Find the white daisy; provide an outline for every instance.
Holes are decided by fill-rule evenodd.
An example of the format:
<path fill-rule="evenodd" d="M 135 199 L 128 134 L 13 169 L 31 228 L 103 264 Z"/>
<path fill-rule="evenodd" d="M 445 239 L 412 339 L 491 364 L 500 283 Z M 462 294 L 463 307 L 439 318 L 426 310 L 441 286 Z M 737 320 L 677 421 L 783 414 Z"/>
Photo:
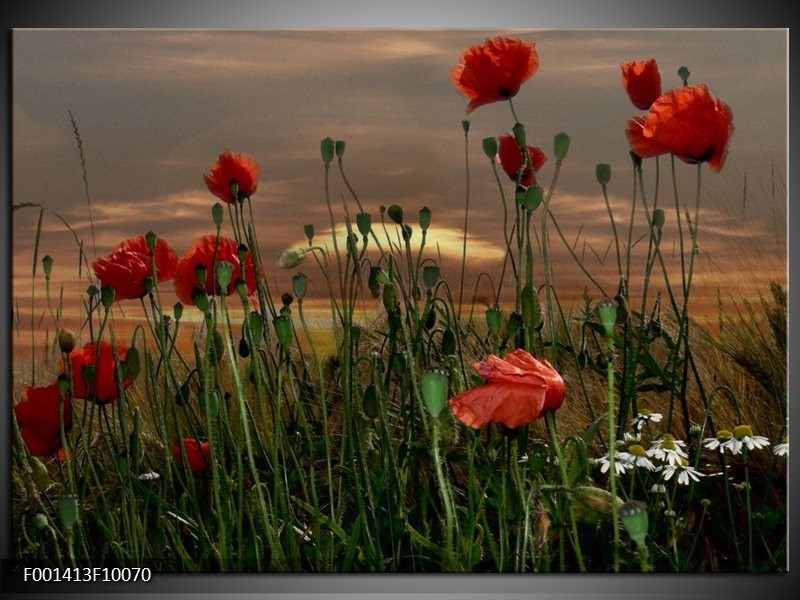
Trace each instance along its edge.
<path fill-rule="evenodd" d="M 787 440 L 786 442 L 780 443 L 773 446 L 772 451 L 776 456 L 788 456 L 789 452 L 789 444 Z"/>
<path fill-rule="evenodd" d="M 656 467 L 648 457 L 647 451 L 640 445 L 634 444 L 628 448 L 628 452 L 621 452 L 617 453 L 617 457 L 637 467 L 641 467 L 651 471 L 655 470 Z"/>
<path fill-rule="evenodd" d="M 682 448 L 687 445 L 681 440 L 676 440 L 670 433 L 666 433 L 653 443 L 648 451 L 648 455 L 671 465 L 680 465 L 683 459 L 688 458 L 688 454 Z"/>
<path fill-rule="evenodd" d="M 630 462 L 620 458 L 621 453 L 617 452 L 615 456 L 615 471 L 618 476 L 633 468 L 633 464 Z M 608 455 L 596 459 L 595 462 L 601 465 L 600 473 L 605 473 L 609 471 L 611 462 Z"/>
<path fill-rule="evenodd" d="M 659 468 L 664 480 L 668 481 L 678 472 L 677 481 L 679 485 L 689 485 L 690 481 L 698 482 L 703 475 L 684 460 L 679 464 L 669 464 Z"/>
<path fill-rule="evenodd" d="M 761 449 L 769 446 L 769 440 L 765 436 L 754 436 L 750 425 L 739 425 L 734 430 L 733 437 L 750 450 Z"/>
<path fill-rule="evenodd" d="M 719 451 L 724 453 L 726 450 L 733 454 L 740 454 L 742 449 L 742 442 L 736 439 L 730 431 L 722 429 L 718 431 L 717 437 L 711 438 L 707 438 L 703 440 L 703 446 L 708 449 L 715 450 L 719 449 Z"/>
<path fill-rule="evenodd" d="M 641 431 L 645 426 L 651 422 L 657 423 L 663 419 L 663 415 L 660 413 L 655 413 L 643 408 L 630 422 L 632 427 L 639 431 Z"/>

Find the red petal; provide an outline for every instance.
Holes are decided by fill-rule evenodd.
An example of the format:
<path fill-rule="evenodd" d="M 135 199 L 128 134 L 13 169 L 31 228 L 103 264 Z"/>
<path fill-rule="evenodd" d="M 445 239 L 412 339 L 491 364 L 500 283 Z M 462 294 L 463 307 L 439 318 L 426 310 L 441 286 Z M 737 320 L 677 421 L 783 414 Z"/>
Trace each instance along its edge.
<path fill-rule="evenodd" d="M 538 419 L 543 409 L 547 389 L 545 385 L 538 385 L 507 383 L 491 383 L 463 392 L 450 400 L 450 405 L 454 415 L 466 425 L 478 429 L 490 423 L 498 423 L 513 429 L 529 424 Z"/>

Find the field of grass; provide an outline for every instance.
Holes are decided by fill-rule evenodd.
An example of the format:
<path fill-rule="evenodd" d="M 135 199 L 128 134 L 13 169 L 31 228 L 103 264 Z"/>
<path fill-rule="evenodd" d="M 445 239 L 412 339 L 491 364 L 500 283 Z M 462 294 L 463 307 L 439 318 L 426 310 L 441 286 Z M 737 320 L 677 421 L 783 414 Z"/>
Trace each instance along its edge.
<path fill-rule="evenodd" d="M 487 274 L 491 292 L 484 306 L 470 301 L 462 276 L 445 280 L 439 262 L 423 252 L 436 211 L 422 206 L 366 207 L 344 173 L 345 141 L 321 140 L 321 175 L 330 221 L 332 244 L 315 245 L 314 225 L 305 227 L 308 245 L 287 250 L 278 261 L 293 272 L 292 293 L 276 294 L 265 275 L 277 257 L 261 256 L 262 223 L 254 222 L 246 179 L 256 171 L 253 158 L 223 154 L 207 176 L 209 191 L 226 204 L 209 202 L 209 236 L 180 260 L 168 258 L 159 237 L 149 232 L 108 257 L 113 266 L 84 265 L 92 283 L 78 302 L 82 311 L 68 316 L 55 289 L 46 237 L 35 239 L 31 298 L 47 296 L 43 316 L 16 302 L 12 487 L 14 556 L 21 564 L 149 566 L 160 572 L 782 572 L 786 570 L 786 459 L 788 455 L 786 368 L 786 290 L 777 281 L 756 300 L 719 295 L 716 323 L 694 318 L 693 289 L 698 237 L 702 237 L 700 190 L 706 164 L 687 165 L 672 156 L 632 160 L 629 174 L 636 183 L 629 224 L 611 221 L 610 259 L 620 276 L 608 298 L 600 295 L 591 268 L 570 246 L 549 209 L 562 161 L 568 160 L 570 138 L 562 132 L 553 141 L 554 175 L 549 183 L 522 185 L 525 167 L 533 166 L 510 98 L 519 163 L 511 194 L 500 177 L 497 138 L 482 140 L 505 214 L 503 272 Z M 552 245 L 563 241 L 586 279 L 582 302 L 560 301 L 580 294 L 553 286 Z M 675 169 L 696 172 L 696 200 L 689 209 L 662 206 L 678 194 Z M 608 202 L 609 166 L 597 165 L 598 203 Z M 328 194 L 331 177 L 340 177 L 352 194 L 342 203 Z M 175 280 L 182 302 L 162 305 L 160 289 Z M 659 172 L 662 208 L 655 208 L 649 195 Z M 647 226 L 644 238 L 632 239 L 633 219 Z M 465 148 L 473 144 L 464 121 Z"/>

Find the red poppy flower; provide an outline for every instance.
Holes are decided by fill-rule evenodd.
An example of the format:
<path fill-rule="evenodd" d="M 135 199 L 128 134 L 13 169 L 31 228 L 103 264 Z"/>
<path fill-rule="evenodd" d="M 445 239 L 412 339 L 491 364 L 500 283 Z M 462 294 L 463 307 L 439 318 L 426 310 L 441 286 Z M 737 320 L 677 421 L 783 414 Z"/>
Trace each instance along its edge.
<path fill-rule="evenodd" d="M 25 392 L 26 399 L 14 406 L 16 417 L 21 430 L 22 437 L 32 455 L 37 456 L 50 456 L 56 453 L 62 448 L 61 429 L 61 395 L 58 383 L 44 387 L 26 387 Z M 69 396 L 64 396 L 64 431 L 70 431 L 72 424 L 72 406 Z"/>
<path fill-rule="evenodd" d="M 563 379 L 547 360 L 538 360 L 522 349 L 518 349 L 501 359 L 493 355 L 473 366 L 488 383 L 462 393 L 449 400 L 454 415 L 466 425 L 478 429 L 490 423 L 498 423 L 512 429 L 535 422 L 545 411 L 558 409 L 564 401 L 566 389 Z"/>
<path fill-rule="evenodd" d="M 233 275 L 225 295 L 234 294 L 236 281 L 242 278 L 241 265 L 238 256 L 238 246 L 235 240 L 223 237 L 218 238 L 213 235 L 205 235 L 197 240 L 181 259 L 178 264 L 174 283 L 176 292 L 180 301 L 187 305 L 195 305 L 192 293 L 200 284 L 197 275 L 197 268 L 202 265 L 206 271 L 206 276 L 204 284 L 207 293 L 219 295 L 220 291 L 212 267 L 216 247 L 217 249 L 217 263 L 224 261 L 231 263 L 234 267 Z M 254 294 L 257 287 L 256 274 L 252 255 L 249 250 L 246 255 L 244 267 L 244 277 L 248 295 Z M 217 239 L 219 243 L 217 248 Z"/>
<path fill-rule="evenodd" d="M 471 113 L 475 108 L 489 103 L 506 100 L 516 95 L 522 85 L 536 73 L 539 65 L 535 43 L 501 37 L 486 40 L 485 44 L 474 46 L 462 53 L 459 64 L 451 71 L 451 79 L 459 91 L 470 100 L 466 113 Z"/>
<path fill-rule="evenodd" d="M 648 110 L 654 101 L 661 96 L 661 77 L 655 59 L 650 58 L 644 61 L 637 61 L 627 62 L 621 65 L 622 73 L 622 83 L 632 103 L 641 110 Z"/>
<path fill-rule="evenodd" d="M 150 255 L 144 235 L 136 238 L 127 239 L 117 245 L 107 257 L 98 259 L 92 265 L 96 276 L 100 279 L 102 287 L 110 286 L 115 289 L 115 300 L 138 299 L 145 295 L 144 279 L 151 274 Z M 164 240 L 158 238 L 156 243 L 155 254 L 156 273 L 159 281 L 166 281 L 174 278 L 178 260 L 177 255 Z"/>
<path fill-rule="evenodd" d="M 189 464 L 190 469 L 194 472 L 203 472 L 207 471 L 210 465 L 210 446 L 208 441 L 199 442 L 194 438 L 184 438 L 182 442 Z M 179 446 L 175 446 L 172 450 L 173 455 L 179 464 L 183 464 L 183 456 Z"/>
<path fill-rule="evenodd" d="M 653 104 L 645 116 L 631 119 L 625 130 L 633 152 L 644 158 L 670 153 L 690 164 L 708 162 L 711 169 L 718 173 L 722 168 L 727 154 L 729 141 L 734 129 L 732 111 L 726 103 L 713 97 L 704 84 L 691 87 L 682 87 L 661 96 Z"/>
<path fill-rule="evenodd" d="M 94 401 L 101 404 L 110 403 L 118 399 L 117 372 L 113 348 L 109 342 L 101 341 L 99 347 L 99 361 L 98 359 L 97 344 L 91 342 L 79 349 L 73 350 L 69 357 L 71 365 L 73 388 L 75 397 Z M 121 344 L 117 344 L 117 350 L 120 361 L 126 361 L 128 349 Z M 94 367 L 93 377 L 88 381 L 84 380 L 83 369 L 84 365 Z M 126 378 L 122 383 L 126 390 L 132 383 L 132 379 Z"/>
<path fill-rule="evenodd" d="M 205 182 L 211 194 L 230 204 L 240 198 L 247 198 L 256 192 L 260 173 L 260 167 L 254 158 L 244 154 L 233 154 L 227 150 L 218 156 L 218 160 L 204 176 Z M 238 188 L 238 198 L 234 194 L 230 186 L 235 183 Z"/>
<path fill-rule="evenodd" d="M 519 145 L 513 135 L 506 134 L 499 137 L 499 147 L 498 154 L 501 166 L 511 179 L 516 182 L 521 167 L 523 162 L 523 155 Z M 521 185 L 528 187 L 536 183 L 534 173 L 539 171 L 547 159 L 546 154 L 539 148 L 532 146 L 527 146 L 531 164 L 524 169 L 520 182 Z"/>

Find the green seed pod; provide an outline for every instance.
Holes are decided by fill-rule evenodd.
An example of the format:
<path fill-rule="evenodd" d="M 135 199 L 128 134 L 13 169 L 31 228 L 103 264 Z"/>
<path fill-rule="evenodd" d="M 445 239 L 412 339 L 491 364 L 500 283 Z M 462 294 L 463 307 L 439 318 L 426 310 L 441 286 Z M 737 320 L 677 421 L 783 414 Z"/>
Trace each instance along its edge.
<path fill-rule="evenodd" d="M 607 185 L 609 183 L 611 176 L 611 166 L 608 164 L 601 163 L 596 165 L 596 177 L 598 182 L 603 186 Z"/>
<path fill-rule="evenodd" d="M 301 273 L 296 273 L 293 277 L 292 281 L 293 285 L 293 290 L 295 297 L 301 300 L 305 297 L 307 289 L 307 279 L 305 275 Z"/>
<path fill-rule="evenodd" d="M 341 160 L 345 152 L 346 142 L 343 140 L 335 140 L 335 153 L 338 159 Z"/>
<path fill-rule="evenodd" d="M 315 232 L 314 225 L 312 224 L 308 224 L 304 225 L 304 233 L 306 236 L 308 240 L 309 245 L 311 245 Z"/>
<path fill-rule="evenodd" d="M 570 137 L 566 133 L 562 132 L 554 136 L 554 152 L 557 162 L 562 161 L 566 156 L 568 152 L 570 143 Z"/>
<path fill-rule="evenodd" d="M 207 269 L 205 265 L 199 262 L 195 269 L 195 273 L 199 286 L 205 286 L 207 277 Z"/>
<path fill-rule="evenodd" d="M 468 120 L 462 120 L 461 125 L 462 123 L 462 128 L 465 134 L 469 133 L 470 125 L 470 121 Z"/>
<path fill-rule="evenodd" d="M 519 145 L 519 146 L 524 147 L 526 146 L 526 135 L 525 128 L 523 124 L 518 122 L 513 126 L 512 131 L 515 139 Z"/>
<path fill-rule="evenodd" d="M 503 317 L 502 312 L 499 307 L 495 306 L 487 309 L 485 312 L 488 329 L 492 335 L 499 336 L 502 329 L 502 325 Z"/>
<path fill-rule="evenodd" d="M 291 346 L 293 335 L 292 319 L 284 315 L 280 315 L 274 319 L 273 324 L 278 340 L 283 347 L 287 349 Z"/>
<path fill-rule="evenodd" d="M 221 261 L 217 263 L 217 278 L 220 289 L 224 292 L 227 291 L 231 281 L 234 266 L 231 262 L 225 261 Z"/>
<path fill-rule="evenodd" d="M 335 147 L 334 141 L 330 137 L 326 137 L 320 142 L 321 156 L 324 164 L 328 165 L 332 161 L 334 157 Z"/>
<path fill-rule="evenodd" d="M 87 288 L 86 292 L 89 297 L 93 297 L 97 295 L 100 291 L 98 287 L 92 284 L 87 287 Z"/>
<path fill-rule="evenodd" d="M 684 86 L 688 86 L 688 80 L 690 76 L 690 70 L 685 66 L 681 66 L 677 72 L 678 76 L 680 77 L 682 81 Z"/>
<path fill-rule="evenodd" d="M 47 279 L 50 277 L 52 270 L 53 263 L 53 259 L 49 254 L 42 257 L 42 264 L 44 273 Z"/>
<path fill-rule="evenodd" d="M 441 412 L 447 404 L 448 396 L 448 378 L 446 372 L 438 369 L 430 369 L 423 372 L 421 379 L 421 389 L 423 401 L 427 409 L 434 418 L 438 417 Z"/>
<path fill-rule="evenodd" d="M 386 212 L 393 221 L 401 226 L 403 223 L 403 209 L 398 205 L 394 204 L 389 206 Z"/>
<path fill-rule="evenodd" d="M 648 529 L 648 523 L 647 504 L 641 501 L 635 500 L 628 500 L 620 507 L 619 514 L 623 525 L 628 533 L 638 546 L 644 545 Z"/>
<path fill-rule="evenodd" d="M 182 316 L 184 305 L 180 302 L 176 302 L 173 308 L 173 314 L 175 322 L 179 322 Z"/>
<path fill-rule="evenodd" d="M 419 210 L 419 224 L 422 231 L 425 232 L 429 229 L 431 221 L 431 210 L 426 206 L 425 206 Z"/>
<path fill-rule="evenodd" d="M 487 137 L 482 140 L 482 144 L 483 150 L 485 154 L 490 160 L 495 161 L 498 151 L 498 145 L 496 137 Z"/>
<path fill-rule="evenodd" d="M 363 237 L 367 237 L 371 230 L 371 216 L 369 213 L 365 213 L 361 212 L 356 215 L 356 219 L 357 227 L 359 231 Z"/>
<path fill-rule="evenodd" d="M 146 294 L 150 294 L 154 287 L 154 278 L 150 275 L 146 275 L 143 279 L 143 287 Z"/>

